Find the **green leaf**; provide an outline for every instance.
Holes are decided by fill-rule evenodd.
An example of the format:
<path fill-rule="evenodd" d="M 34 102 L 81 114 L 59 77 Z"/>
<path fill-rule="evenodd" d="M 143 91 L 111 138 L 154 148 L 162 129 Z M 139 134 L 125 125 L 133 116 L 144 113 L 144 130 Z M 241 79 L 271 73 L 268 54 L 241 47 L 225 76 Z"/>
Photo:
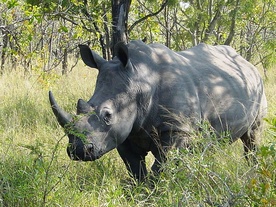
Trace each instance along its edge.
<path fill-rule="evenodd" d="M 59 32 L 62 31 L 66 33 L 69 31 L 67 27 L 63 25 L 61 25 L 59 29 Z"/>
<path fill-rule="evenodd" d="M 18 5 L 18 1 L 16 0 L 11 0 L 7 2 L 7 5 L 8 9 L 11 9 L 17 6 Z"/>

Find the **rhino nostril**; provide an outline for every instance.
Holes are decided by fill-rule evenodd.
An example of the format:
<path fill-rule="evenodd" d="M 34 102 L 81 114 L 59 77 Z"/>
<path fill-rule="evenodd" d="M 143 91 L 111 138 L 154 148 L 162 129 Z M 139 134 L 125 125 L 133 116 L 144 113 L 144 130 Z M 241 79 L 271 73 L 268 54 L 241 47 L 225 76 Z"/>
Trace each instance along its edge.
<path fill-rule="evenodd" d="M 76 152 L 75 149 L 70 146 L 68 146 L 67 149 L 67 153 L 70 158 L 70 159 L 74 160 L 78 160 L 80 159 L 76 156 Z"/>
<path fill-rule="evenodd" d="M 94 149 L 93 144 L 88 144 L 86 145 L 85 146 L 85 151 L 88 153 L 93 153 Z"/>

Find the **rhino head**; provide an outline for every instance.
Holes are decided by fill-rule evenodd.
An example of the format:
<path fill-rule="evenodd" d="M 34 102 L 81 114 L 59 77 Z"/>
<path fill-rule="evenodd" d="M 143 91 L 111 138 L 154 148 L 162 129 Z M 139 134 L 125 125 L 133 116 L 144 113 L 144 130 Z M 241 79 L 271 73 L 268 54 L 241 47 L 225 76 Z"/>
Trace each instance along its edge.
<path fill-rule="evenodd" d="M 49 92 L 49 98 L 53 112 L 59 123 L 64 129 L 69 138 L 69 144 L 67 148 L 67 152 L 70 158 L 74 160 L 92 161 L 95 160 L 124 142 L 133 128 L 137 115 L 137 102 L 142 102 L 142 100 L 136 100 L 139 95 L 139 90 L 135 91 L 134 87 L 135 83 L 129 79 L 134 70 L 133 66 L 130 61 L 128 55 L 128 47 L 122 43 L 117 45 L 115 52 L 116 56 L 112 61 L 107 61 L 101 57 L 84 45 L 80 45 L 81 56 L 85 64 L 91 67 L 99 70 L 94 94 L 88 102 L 81 99 L 77 102 L 77 111 L 76 115 L 72 115 L 61 109 L 55 100 L 52 92 Z"/>

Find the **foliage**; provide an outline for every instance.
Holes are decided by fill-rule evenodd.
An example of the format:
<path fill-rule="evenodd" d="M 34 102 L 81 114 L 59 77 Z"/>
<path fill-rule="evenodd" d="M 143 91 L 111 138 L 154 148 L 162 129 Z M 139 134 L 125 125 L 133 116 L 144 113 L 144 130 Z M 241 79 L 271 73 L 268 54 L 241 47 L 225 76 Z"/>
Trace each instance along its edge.
<path fill-rule="evenodd" d="M 72 57 L 76 56 L 75 52 L 77 47 L 76 45 L 80 43 L 86 38 L 89 40 L 88 36 L 93 30 L 88 28 L 88 24 L 84 23 L 81 18 L 74 15 L 78 15 L 80 10 L 83 5 L 77 1 L 73 1 L 67 2 L 63 1 L 59 4 L 62 1 L 16 1 L 17 3 L 13 4 L 9 1 L 5 1 L 1 3 L 2 19 L 4 19 L 0 22 L 3 39 L 1 59 L 1 69 L 3 71 L 9 57 L 15 70 L 18 66 L 24 68 L 26 72 L 30 73 L 34 71 L 38 73 L 43 72 L 47 72 L 53 69 L 57 69 L 57 66 L 61 65 L 62 74 L 69 72 L 68 63 L 69 59 L 68 55 Z M 69 16 L 69 23 L 63 17 L 65 14 Z M 71 67 L 75 66 L 74 62 Z"/>
<path fill-rule="evenodd" d="M 158 0 L 153 5 L 151 1 L 138 0 L 131 3 L 128 19 L 129 39 L 143 39 L 149 42 L 160 42 L 175 50 L 183 50 L 203 42 L 210 44 L 229 44 L 239 51 L 246 59 L 256 64 L 261 64 L 264 69 L 270 68 L 276 61 L 275 42 L 275 13 L 276 5 L 275 1 L 269 0 L 242 1 L 238 0 L 230 1 L 217 0 L 213 1 L 198 1 Z M 26 72 L 30 73 L 34 71 L 37 73 L 44 72 L 59 68 L 59 72 L 66 74 L 74 67 L 78 57 L 76 47 L 79 43 L 89 43 L 93 49 L 101 51 L 103 57 L 109 59 L 111 58 L 113 20 L 111 8 L 111 1 L 81 1 L 69 0 L 65 1 L 9 0 L 2 0 L 0 5 L 1 17 L 0 24 L 1 58 L 0 62 L 2 74 L 4 70 L 10 70 L 7 66 L 8 61 L 12 63 L 14 69 L 23 67 Z"/>

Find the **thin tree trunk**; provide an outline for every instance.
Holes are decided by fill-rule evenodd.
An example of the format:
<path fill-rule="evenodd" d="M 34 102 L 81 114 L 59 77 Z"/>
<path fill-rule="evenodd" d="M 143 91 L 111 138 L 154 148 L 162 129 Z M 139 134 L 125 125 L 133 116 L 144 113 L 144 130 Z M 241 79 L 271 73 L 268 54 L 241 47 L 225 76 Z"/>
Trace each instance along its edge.
<path fill-rule="evenodd" d="M 93 21 L 93 19 L 90 13 L 88 12 L 87 7 L 87 0 L 85 0 L 84 3 L 85 7 L 83 7 L 82 11 L 84 14 L 89 20 L 93 24 L 94 28 L 100 35 L 99 39 L 102 50 L 102 55 L 105 60 L 106 58 L 106 49 L 104 41 L 104 38 L 101 31 L 96 22 L 97 21 Z"/>
<path fill-rule="evenodd" d="M 6 51 L 8 43 L 8 38 L 7 33 L 4 33 L 3 38 L 3 43 L 1 57 L 1 69 L 0 74 L 3 74 L 4 73 L 4 69 L 6 57 Z"/>
<path fill-rule="evenodd" d="M 68 72 L 68 52 L 67 48 L 64 48 L 64 52 L 62 64 L 62 75 L 66 75 Z"/>
<path fill-rule="evenodd" d="M 53 46 L 53 36 L 55 24 L 55 22 L 52 22 L 52 28 L 49 41 L 49 45 L 48 56 L 49 54 L 48 59 L 47 70 L 48 72 L 51 68 L 52 60 L 52 54 L 53 48 L 52 50 Z"/>
<path fill-rule="evenodd" d="M 166 37 L 166 46 L 169 47 L 170 47 L 171 43 L 171 36 L 170 29 L 169 14 L 168 7 L 165 7 L 164 12 L 165 25 L 166 29 L 165 27 L 166 31 L 165 33 Z"/>
<path fill-rule="evenodd" d="M 111 57 L 110 45 L 111 47 L 110 41 L 110 37 L 108 25 L 107 26 L 108 19 L 106 13 L 107 15 L 106 6 L 104 3 L 102 6 L 103 10 L 103 14 L 104 24 L 103 22 L 105 33 L 105 37 L 106 45 L 105 43 L 106 51 L 106 59 L 109 60 L 110 60 L 112 56 Z"/>
<path fill-rule="evenodd" d="M 236 22 L 236 18 L 238 9 L 240 2 L 240 0 L 237 0 L 236 3 L 232 18 L 231 19 L 230 31 L 228 36 L 225 42 L 223 43 L 226 45 L 230 45 L 230 43 L 231 43 L 233 39 L 235 34 Z"/>

